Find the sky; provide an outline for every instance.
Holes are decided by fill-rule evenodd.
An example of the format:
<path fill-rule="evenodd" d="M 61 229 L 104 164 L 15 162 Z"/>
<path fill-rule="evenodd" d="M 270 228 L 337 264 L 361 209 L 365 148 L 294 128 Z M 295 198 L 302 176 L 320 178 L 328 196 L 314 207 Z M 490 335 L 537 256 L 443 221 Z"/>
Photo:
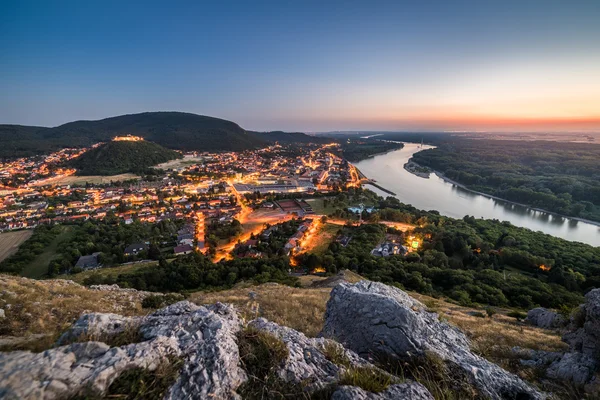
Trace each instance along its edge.
<path fill-rule="evenodd" d="M 146 111 L 183 111 L 229 119 L 251 130 L 323 131 L 340 130 L 440 131 L 600 131 L 600 0 L 404 1 L 212 1 L 51 1 L 5 0 L 0 3 L 0 123 L 53 126 L 79 119 L 95 119 Z"/>

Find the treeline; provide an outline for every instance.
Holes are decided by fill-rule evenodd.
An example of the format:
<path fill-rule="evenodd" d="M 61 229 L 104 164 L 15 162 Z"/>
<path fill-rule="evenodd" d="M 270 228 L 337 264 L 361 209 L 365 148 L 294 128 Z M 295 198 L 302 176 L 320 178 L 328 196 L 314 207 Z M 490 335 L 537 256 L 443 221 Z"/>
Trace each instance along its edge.
<path fill-rule="evenodd" d="M 84 283 L 88 285 L 95 284 L 117 284 L 122 287 L 129 287 L 144 290 L 166 292 L 179 292 L 189 290 L 223 289 L 228 288 L 241 281 L 251 281 L 257 284 L 269 282 L 276 282 L 293 286 L 299 286 L 297 278 L 288 275 L 289 260 L 285 257 L 266 259 L 237 259 L 215 263 L 208 258 L 198 253 L 194 253 L 184 257 L 180 257 L 170 262 L 161 259 L 158 266 L 115 276 L 104 277 L 100 275 L 93 275 L 85 279 Z"/>
<path fill-rule="evenodd" d="M 566 215 L 600 221 L 600 151 L 600 146 L 595 144 L 567 143 L 544 141 L 534 142 L 457 139 L 455 142 L 442 144 L 437 148 L 416 153 L 412 156 L 415 162 L 439 171 L 449 178 L 470 188 L 512 201 Z"/>
<path fill-rule="evenodd" d="M 36 227 L 31 237 L 21 244 L 17 252 L 4 260 L 0 264 L 0 272 L 12 274 L 18 274 L 41 253 L 43 253 L 50 244 L 60 234 L 64 228 L 60 226 L 41 225 Z"/>
<path fill-rule="evenodd" d="M 568 241 L 538 232 L 516 227 L 508 223 L 495 220 L 484 220 L 467 217 L 461 220 L 441 216 L 435 212 L 420 211 L 409 205 L 402 204 L 396 198 L 379 199 L 379 211 L 365 217 L 372 221 L 387 220 L 417 224 L 416 228 L 411 233 L 420 243 L 419 250 L 406 256 L 374 257 L 369 252 L 384 240 L 387 228 L 383 225 L 371 224 L 356 227 L 348 226 L 341 228 L 339 234 L 352 237 L 346 248 L 335 241 L 322 256 L 310 255 L 304 256 L 303 265 L 309 269 L 322 265 L 330 274 L 346 268 L 353 270 L 370 279 L 398 285 L 408 289 L 435 296 L 447 296 L 463 304 L 479 303 L 528 309 L 538 305 L 555 308 L 577 306 L 583 299 L 583 294 L 592 288 L 600 287 L 600 249 L 585 244 Z M 373 193 L 356 191 L 351 200 L 376 198 Z M 410 242 L 405 236 L 405 245 Z"/>
<path fill-rule="evenodd" d="M 69 238 L 58 245 L 58 255 L 50 262 L 48 272 L 50 277 L 60 274 L 81 272 L 81 268 L 75 267 L 79 257 L 99 252 L 99 262 L 104 266 L 111 266 L 134 260 L 147 259 L 160 259 L 176 245 L 176 237 L 178 229 L 182 226 L 183 221 L 174 221 L 168 220 L 155 223 L 145 223 L 137 221 L 127 225 L 114 216 L 109 216 L 103 220 L 90 220 L 72 226 L 73 230 Z M 148 249 L 134 256 L 126 256 L 124 251 L 128 245 L 139 243 L 149 243 Z"/>
<path fill-rule="evenodd" d="M 262 237 L 260 234 L 258 235 L 251 234 L 250 239 L 259 241 L 256 245 L 252 246 L 253 249 L 260 252 L 263 258 L 278 257 L 284 256 L 286 252 L 284 247 L 290 238 L 297 232 L 300 225 L 303 220 L 299 219 L 293 219 L 273 226 L 269 225 L 265 228 L 272 228 L 271 233 L 268 238 Z M 251 249 L 246 245 L 241 243 L 234 249 L 234 254 L 238 256 L 242 255 Z"/>
<path fill-rule="evenodd" d="M 107 143 L 86 152 L 80 156 L 68 162 L 67 164 L 77 169 L 77 175 L 115 175 L 123 173 L 137 173 L 151 176 L 157 174 L 150 167 L 178 158 L 183 157 L 179 153 L 165 148 L 155 143 L 144 141 L 135 142 L 123 141 L 112 141 Z"/>
<path fill-rule="evenodd" d="M 373 139 L 353 139 L 341 143 L 341 156 L 347 160 L 352 162 L 356 162 L 370 157 L 376 154 L 384 153 L 389 151 L 401 149 L 404 145 L 401 143 L 390 142 Z"/>
<path fill-rule="evenodd" d="M 153 224 L 136 221 L 131 224 L 125 224 L 113 215 L 109 215 L 103 220 L 90 220 L 64 225 L 41 225 L 35 228 L 33 235 L 19 247 L 18 251 L 0 264 L 0 272 L 18 274 L 53 242 L 58 235 L 68 229 L 68 234 L 64 235 L 56 245 L 56 252 L 51 255 L 47 275 L 51 277 L 66 273 L 78 273 L 82 270 L 75 266 L 79 257 L 99 252 L 98 260 L 102 266 L 111 266 L 129 261 L 143 259 L 153 259 L 158 260 L 172 254 L 172 250 L 176 243 L 177 231 L 182 225 L 184 221 L 163 221 Z M 135 256 L 126 256 L 124 251 L 127 246 L 138 242 L 149 243 L 148 249 Z"/>

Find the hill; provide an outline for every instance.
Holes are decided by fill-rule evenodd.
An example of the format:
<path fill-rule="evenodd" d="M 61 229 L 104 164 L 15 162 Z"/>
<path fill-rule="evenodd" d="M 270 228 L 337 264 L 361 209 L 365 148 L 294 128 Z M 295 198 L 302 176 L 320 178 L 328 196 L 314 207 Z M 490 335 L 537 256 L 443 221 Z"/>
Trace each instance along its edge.
<path fill-rule="evenodd" d="M 77 121 L 50 128 L 15 125 L 0 125 L 0 157 L 20 157 L 52 151 L 65 147 L 79 147 L 88 146 L 101 141 L 108 141 L 114 136 L 126 134 L 137 135 L 171 149 L 207 151 L 239 151 L 262 146 L 266 143 L 257 136 L 250 135 L 236 123 L 221 119 L 189 113 L 175 112 L 146 112 L 144 113 L 124 115 L 93 121 Z"/>
<path fill-rule="evenodd" d="M 332 138 L 311 136 L 300 132 L 288 132 L 278 131 L 262 132 L 248 131 L 249 135 L 254 137 L 264 142 L 273 143 L 277 142 L 282 143 L 314 143 L 321 144 L 330 143 L 334 141 Z"/>
<path fill-rule="evenodd" d="M 239 392 L 254 394 L 255 385 L 263 393 L 298 392 L 319 388 L 294 385 L 296 378 L 284 382 L 277 379 L 285 365 L 289 377 L 302 370 L 329 384 L 328 391 L 301 398 L 356 398 L 331 396 L 331 392 L 355 385 L 354 390 L 389 392 L 398 384 L 410 384 L 416 389 L 425 389 L 433 395 L 410 397 L 417 399 L 481 398 L 476 395 L 484 391 L 524 390 L 531 394 L 530 399 L 544 398 L 538 389 L 553 391 L 553 398 L 585 398 L 584 389 L 569 385 L 547 375 L 552 367 L 519 363 L 520 357 L 551 355 L 556 359 L 581 355 L 560 342 L 560 332 L 541 329 L 514 318 L 510 310 L 463 307 L 444 301 L 369 282 L 325 288 L 307 281 L 308 287 L 296 288 L 271 283 L 258 286 L 245 286 L 223 291 L 191 293 L 187 302 L 181 302 L 148 317 L 149 308 L 159 308 L 178 300 L 181 296 L 154 294 L 104 285 L 86 288 L 71 281 L 54 280 L 40 281 L 0 275 L 5 312 L 4 323 L 0 329 L 0 358 L 4 357 L 5 363 L 0 372 L 6 386 L 24 394 L 26 390 L 13 371 L 29 374 L 35 369 L 50 382 L 84 352 L 92 360 L 86 368 L 102 368 L 111 362 L 118 366 L 105 385 L 93 386 L 94 390 L 112 392 L 117 386 L 147 379 L 168 389 L 179 376 L 197 394 L 206 388 L 202 382 L 185 375 L 189 368 L 180 368 L 182 363 L 192 363 L 205 357 L 190 357 L 188 352 L 176 352 L 183 345 L 197 342 L 186 339 L 200 329 L 207 339 L 201 347 L 227 345 L 228 351 L 206 352 L 211 358 L 226 353 L 233 356 L 194 365 L 212 374 L 212 365 L 224 365 L 222 382 L 242 370 L 248 372 L 232 386 Z M 175 365 L 180 372 L 167 379 L 156 380 L 160 375 L 121 375 L 121 365 L 146 366 L 151 359 Z M 350 349 L 362 356 L 372 349 L 371 334 L 376 334 L 388 347 L 378 347 L 379 351 L 391 352 L 400 347 L 413 346 L 413 352 L 395 352 L 404 356 L 402 365 L 389 358 L 372 358 L 363 363 Z M 48 385 L 49 389 L 64 394 L 72 394 L 87 387 L 79 368 L 66 385 Z M 258 382 L 254 380 L 256 366 L 278 373 Z M 45 358 L 29 352 L 5 353 L 1 351 L 30 350 L 37 352 L 55 347 L 54 342 L 66 347 L 48 350 Z M 44 360 L 55 354 L 76 354 L 51 365 Z M 494 380 L 472 378 L 472 369 L 486 377 L 489 371 L 494 372 Z M 130 364 L 113 362 L 123 354 L 133 355 Z M 344 338 L 339 344 L 330 339 L 332 329 Z M 597 322 L 592 311 L 583 317 L 586 323 Z M 149 329 L 161 328 L 161 336 L 149 335 Z M 348 306 L 357 302 L 356 296 L 360 297 L 362 309 Z M 136 394 L 139 386 L 130 384 L 125 386 Z M 593 298 L 589 297 L 585 309 L 592 310 Z M 368 335 L 347 335 L 363 329 Z M 93 339 L 96 343 L 70 344 Z M 212 304 L 217 302 L 226 303 L 199 307 L 194 304 Z M 187 332 L 170 332 L 184 326 Z M 422 340 L 397 340 L 406 336 Z M 112 313 L 91 316 L 89 312 Z M 525 383 L 509 372 L 515 373 L 529 383 Z M 313 339 L 320 331 L 325 338 Z M 424 358 L 420 354 L 423 347 L 427 350 Z M 125 354 L 118 348 L 133 350 Z M 169 358 L 173 352 L 182 356 Z M 219 342 L 208 342 L 214 336 Z M 103 356 L 110 348 L 110 357 Z M 495 395 L 489 398 L 509 398 Z M 252 364 L 244 360 L 258 360 Z"/>
<path fill-rule="evenodd" d="M 86 152 L 79 157 L 70 161 L 69 165 L 77 169 L 77 175 L 113 175 L 130 172 L 135 173 L 143 173 L 145 169 L 164 162 L 181 157 L 181 155 L 173 150 L 169 150 L 155 143 L 144 141 L 111 141 Z"/>

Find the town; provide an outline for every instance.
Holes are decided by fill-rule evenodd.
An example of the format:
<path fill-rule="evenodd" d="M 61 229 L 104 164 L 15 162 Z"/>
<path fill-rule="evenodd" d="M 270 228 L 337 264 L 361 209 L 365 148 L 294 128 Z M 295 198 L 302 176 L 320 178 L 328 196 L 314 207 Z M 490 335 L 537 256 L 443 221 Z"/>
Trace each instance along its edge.
<path fill-rule="evenodd" d="M 115 260 L 102 257 L 99 252 L 79 255 L 78 259 L 57 268 L 57 272 L 68 273 L 131 261 L 148 259 L 152 242 L 160 241 L 159 252 L 170 257 L 198 252 L 207 255 L 216 262 L 225 259 L 278 255 L 293 256 L 300 254 L 311 245 L 316 228 L 324 215 L 315 212 L 307 198 L 332 194 L 359 186 L 366 181 L 352 164 L 340 157 L 339 144 L 276 144 L 261 149 L 238 152 L 203 153 L 193 152 L 181 153 L 183 157 L 155 166 L 153 176 L 144 177 L 131 174 L 112 176 L 79 176 L 76 169 L 67 167 L 67 162 L 102 144 L 98 144 L 86 149 L 64 149 L 48 155 L 24 158 L 0 164 L 0 232 L 30 230 L 39 226 L 80 224 L 86 221 L 110 221 L 127 226 L 134 224 L 158 224 L 165 221 L 176 222 L 177 232 L 146 237 L 136 233 Z M 124 135 L 116 137 L 112 141 L 144 141 L 142 137 Z M 285 243 L 279 249 L 269 245 L 272 236 Z M 360 214 L 363 210 L 357 207 L 348 208 L 350 213 Z"/>

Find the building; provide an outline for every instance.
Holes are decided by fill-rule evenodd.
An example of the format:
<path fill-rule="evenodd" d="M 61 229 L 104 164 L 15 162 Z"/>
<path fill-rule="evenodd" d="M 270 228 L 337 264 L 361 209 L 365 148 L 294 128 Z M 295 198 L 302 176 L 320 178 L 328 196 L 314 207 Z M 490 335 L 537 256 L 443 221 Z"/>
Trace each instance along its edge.
<path fill-rule="evenodd" d="M 124 251 L 125 256 L 132 256 L 136 255 L 141 252 L 144 251 L 148 250 L 149 246 L 145 243 L 134 243 L 134 244 L 127 246 Z"/>
<path fill-rule="evenodd" d="M 396 243 L 388 242 L 372 250 L 371 254 L 375 256 L 387 257 L 393 255 L 402 255 L 406 254 L 408 250 L 406 247 Z"/>
<path fill-rule="evenodd" d="M 75 266 L 84 269 L 94 269 L 99 267 L 100 265 L 98 257 L 101 253 L 99 252 L 92 253 L 94 254 L 79 257 L 79 258 Z"/>
<path fill-rule="evenodd" d="M 180 255 L 184 255 L 192 253 L 194 250 L 192 246 L 188 244 L 183 244 L 185 245 L 180 245 L 175 247 L 174 250 L 174 254 L 178 256 Z"/>

